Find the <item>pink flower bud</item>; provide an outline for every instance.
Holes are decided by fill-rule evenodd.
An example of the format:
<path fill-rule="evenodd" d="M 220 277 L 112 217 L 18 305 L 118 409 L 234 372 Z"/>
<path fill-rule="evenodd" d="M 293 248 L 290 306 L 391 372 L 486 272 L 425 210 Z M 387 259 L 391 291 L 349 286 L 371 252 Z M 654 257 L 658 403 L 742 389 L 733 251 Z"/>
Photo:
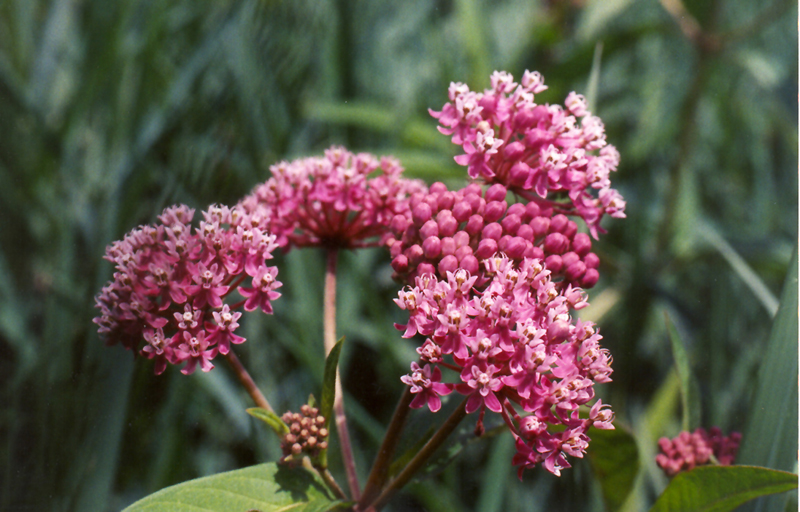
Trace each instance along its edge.
<path fill-rule="evenodd" d="M 591 288 L 596 285 L 596 284 L 599 279 L 599 273 L 596 269 L 592 268 L 587 268 L 580 282 L 580 286 L 583 288 Z"/>
<path fill-rule="evenodd" d="M 476 252 L 475 253 L 476 257 L 481 260 L 488 258 L 492 256 L 497 252 L 498 248 L 497 243 L 494 239 L 489 238 L 485 238 L 480 241 Z"/>
<path fill-rule="evenodd" d="M 454 254 L 457 247 L 455 241 L 452 237 L 446 237 L 441 239 L 442 241 L 442 254 L 446 256 Z"/>
<path fill-rule="evenodd" d="M 513 165 L 509 171 L 509 179 L 510 185 L 522 188 L 524 186 L 532 172 L 532 170 L 525 162 L 518 161 Z"/>
<path fill-rule="evenodd" d="M 534 218 L 540 216 L 541 212 L 539 206 L 534 202 L 530 202 L 525 205 L 525 210 L 526 214 L 529 218 L 529 221 Z"/>
<path fill-rule="evenodd" d="M 473 194 L 465 194 L 464 201 L 466 203 L 469 205 L 473 213 L 478 214 L 482 214 L 485 206 L 486 202 L 480 195 L 472 193 Z"/>
<path fill-rule="evenodd" d="M 465 201 L 458 201 L 452 208 L 453 217 L 459 222 L 467 221 L 473 213 L 471 206 Z"/>
<path fill-rule="evenodd" d="M 484 197 L 487 202 L 498 201 L 504 201 L 506 197 L 507 193 L 506 189 L 503 185 L 499 184 L 495 184 L 488 188 L 484 196 Z"/>
<path fill-rule="evenodd" d="M 598 256 L 594 253 L 589 253 L 584 256 L 583 260 L 587 267 L 588 268 L 598 268 L 600 261 Z"/>
<path fill-rule="evenodd" d="M 584 233 L 576 233 L 572 240 L 572 248 L 578 255 L 582 257 L 586 255 L 591 249 L 591 240 L 588 234 Z"/>
<path fill-rule="evenodd" d="M 538 238 L 543 236 L 547 234 L 549 230 L 550 224 L 550 219 L 543 216 L 539 216 L 532 219 L 529 224 L 533 230 L 536 237 Z"/>
<path fill-rule="evenodd" d="M 518 141 L 510 143 L 504 147 L 503 152 L 504 155 L 507 160 L 516 160 L 523 154 L 525 150 L 525 145 Z"/>
<path fill-rule="evenodd" d="M 582 259 L 574 252 L 570 251 L 562 255 L 562 262 L 565 267 L 568 267 Z"/>
<path fill-rule="evenodd" d="M 568 281 L 576 282 L 582 277 L 587 270 L 585 265 L 582 261 L 578 261 L 567 267 L 566 273 L 566 277 Z"/>
<path fill-rule="evenodd" d="M 447 272 L 451 272 L 455 271 L 458 267 L 458 262 L 457 258 L 453 255 L 449 255 L 442 258 L 437 267 L 440 275 L 446 275 Z"/>
<path fill-rule="evenodd" d="M 441 182 L 434 182 L 429 188 L 429 193 L 434 195 L 438 195 L 447 192 L 447 188 L 445 184 Z"/>
<path fill-rule="evenodd" d="M 423 254 L 423 250 L 421 246 L 417 244 L 414 244 L 405 251 L 404 253 L 407 258 L 410 265 L 416 265 L 422 260 Z"/>
<path fill-rule="evenodd" d="M 462 246 L 457 249 L 454 254 L 460 263 L 466 256 L 472 255 L 473 253 L 472 248 L 467 245 L 468 246 Z"/>
<path fill-rule="evenodd" d="M 430 236 L 424 240 L 422 247 L 423 251 L 424 257 L 428 259 L 434 259 L 438 257 L 441 253 L 441 241 L 438 237 L 434 236 Z"/>
<path fill-rule="evenodd" d="M 557 255 L 549 255 L 545 260 L 545 264 L 548 269 L 552 272 L 556 273 L 560 272 L 563 265 L 561 257 Z"/>
<path fill-rule="evenodd" d="M 567 238 L 571 240 L 576 235 L 578 228 L 577 224 L 574 221 L 570 220 L 562 231 L 562 232 Z"/>
<path fill-rule="evenodd" d="M 436 268 L 432 264 L 427 262 L 423 262 L 418 265 L 416 273 L 418 275 L 435 274 Z"/>
<path fill-rule="evenodd" d="M 468 233 L 464 231 L 458 231 L 453 237 L 455 243 L 457 248 L 459 248 L 464 246 L 468 246 L 470 241 L 470 237 Z"/>
<path fill-rule="evenodd" d="M 492 223 L 485 226 L 482 231 L 482 239 L 490 239 L 499 240 L 503 233 L 503 230 L 501 225 L 497 223 Z"/>
<path fill-rule="evenodd" d="M 396 240 L 391 244 L 390 249 L 390 256 L 393 258 L 401 254 L 403 248 L 403 244 L 400 240 Z"/>
<path fill-rule="evenodd" d="M 433 220 L 427 220 L 422 226 L 419 230 L 419 236 L 424 239 L 426 239 L 429 237 L 435 237 L 439 235 L 439 226 L 437 222 Z"/>
<path fill-rule="evenodd" d="M 479 260 L 473 255 L 471 254 L 464 257 L 459 263 L 460 267 L 464 269 L 473 275 L 477 273 L 479 269 Z"/>
<path fill-rule="evenodd" d="M 521 224 L 521 221 L 518 215 L 512 214 L 508 214 L 501 222 L 501 224 L 506 233 L 511 235 L 515 235 Z"/>
<path fill-rule="evenodd" d="M 563 234 L 556 232 L 552 232 L 545 238 L 544 245 L 544 249 L 546 253 L 555 254 L 561 254 L 565 252 L 569 246 L 569 241 Z"/>
<path fill-rule="evenodd" d="M 409 224 L 408 218 L 404 215 L 395 215 L 392 219 L 391 226 L 391 230 L 397 235 L 401 235 L 407 228 Z"/>
<path fill-rule="evenodd" d="M 506 245 L 505 251 L 509 258 L 516 259 L 521 259 L 523 256 L 525 251 L 528 247 L 528 242 L 524 239 L 520 237 L 512 237 Z"/>
<path fill-rule="evenodd" d="M 446 191 L 440 195 L 438 199 L 437 206 L 439 210 L 450 210 L 454 207 L 455 201 L 455 194 L 450 191 Z"/>
<path fill-rule="evenodd" d="M 437 216 L 437 221 L 439 229 L 439 236 L 451 236 L 455 233 L 458 228 L 458 221 L 453 217 L 452 213 L 448 210 L 442 210 Z"/>
<path fill-rule="evenodd" d="M 485 222 L 493 222 L 497 221 L 501 218 L 505 212 L 508 204 L 504 201 L 493 201 L 487 203 L 484 212 L 484 218 Z"/>
<path fill-rule="evenodd" d="M 532 229 L 529 224 L 523 224 L 519 226 L 517 232 L 516 230 L 516 235 L 528 241 L 534 241 L 534 233 Z"/>
<path fill-rule="evenodd" d="M 480 233 L 484 226 L 484 220 L 482 216 L 478 215 L 471 215 L 469 219 L 465 228 L 465 230 L 468 234 L 473 235 Z"/>
<path fill-rule="evenodd" d="M 409 264 L 408 259 L 405 255 L 401 254 L 393 258 L 391 265 L 395 272 L 400 273 L 404 273 L 408 270 Z"/>
<path fill-rule="evenodd" d="M 412 218 L 416 226 L 421 226 L 427 221 L 431 218 L 432 212 L 431 206 L 424 202 L 423 202 L 415 206 L 412 210 Z"/>
<path fill-rule="evenodd" d="M 558 215 L 553 216 L 550 222 L 550 232 L 563 232 L 568 224 L 569 220 L 565 215 L 561 214 L 556 214 Z"/>

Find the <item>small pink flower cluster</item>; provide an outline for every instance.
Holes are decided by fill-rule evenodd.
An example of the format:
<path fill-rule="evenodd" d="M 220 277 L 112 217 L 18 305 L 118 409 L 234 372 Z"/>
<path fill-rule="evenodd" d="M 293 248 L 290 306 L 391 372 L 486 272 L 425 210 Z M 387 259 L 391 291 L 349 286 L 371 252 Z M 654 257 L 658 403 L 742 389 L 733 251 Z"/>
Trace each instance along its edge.
<path fill-rule="evenodd" d="M 584 97 L 573 92 L 568 95 L 563 109 L 560 105 L 537 104 L 533 97 L 547 89 L 539 73 L 526 71 L 518 85 L 509 73 L 495 71 L 491 77 L 491 88 L 482 93 L 470 91 L 466 84 L 450 83 L 449 99 L 440 112 L 430 111 L 431 115 L 439 120 L 441 133 L 452 136 L 452 143 L 462 146 L 465 153 L 456 157 L 457 163 L 467 166 L 470 177 L 504 185 L 524 199 L 552 208 L 554 212 L 583 217 L 595 239 L 603 214 L 623 218 L 625 203 L 620 194 L 610 187 L 609 175 L 619 165 L 619 154 L 613 146 L 607 144 L 603 122 L 588 111 Z M 558 200 L 556 196 L 566 196 L 566 201 Z"/>
<path fill-rule="evenodd" d="M 454 391 L 467 396 L 466 413 L 481 411 L 478 427 L 480 432 L 485 409 L 501 414 L 515 437 L 517 450 L 512 463 L 519 466 L 519 473 L 540 463 L 556 475 L 569 465 L 565 455 L 582 457 L 589 441 L 586 432 L 589 427 L 612 429 L 613 413 L 597 400 L 587 418 L 579 418 L 579 407 L 594 399 L 593 383 L 609 382 L 611 355 L 599 345 L 601 338 L 591 322 L 573 321 L 569 311 L 587 306 L 584 291 L 569 285 L 559 290 L 551 278 L 552 274 L 539 259 L 524 258 L 518 263 L 501 254 L 481 261 L 488 281 L 480 292 L 475 287 L 478 277 L 463 268 L 446 272 L 446 279 L 437 279 L 431 273 L 416 277 L 414 286 L 400 291 L 396 304 L 410 314 L 408 324 L 399 327 L 405 339 L 419 334 L 427 338 L 419 349 L 420 363 L 412 363 L 412 373 L 402 378 L 416 396 L 410 406 L 417 408 L 427 405 L 433 413 L 441 407 L 441 396 Z M 441 367 L 455 371 L 461 380 L 458 384 L 441 383 Z M 564 425 L 564 432 L 550 432 L 548 426 Z M 515 405 L 524 411 L 524 417 L 517 412 Z"/>
<path fill-rule="evenodd" d="M 598 269 L 599 259 L 591 250 L 592 242 L 587 234 L 578 232 L 577 224 L 562 214 L 554 214 L 551 206 L 541 206 L 535 202 L 507 204 L 507 188 L 500 184 L 491 185 L 485 192 L 477 182 L 453 193 L 443 183 L 434 183 L 427 193 L 412 194 L 408 212 L 394 216 L 391 225 L 393 236 L 387 239 L 396 277 L 412 283 L 417 276 L 434 273 L 441 277 L 461 267 L 476 276 L 480 271 L 479 260 L 489 258 L 499 251 L 516 262 L 528 257 L 543 260 L 552 275 L 567 284 L 588 288 L 595 285 L 599 277 Z"/>
<path fill-rule="evenodd" d="M 218 353 L 227 354 L 231 345 L 246 341 L 235 333 L 242 313 L 236 310 L 243 306 L 246 311 L 259 310 L 272 314 L 271 302 L 281 295 L 275 290 L 282 285 L 277 279 L 277 267 L 265 265 L 277 247 L 274 236 L 262 231 L 253 217 L 240 209 L 212 206 L 205 212 L 198 228 L 193 232 L 190 226 L 195 211 L 183 205 L 166 208 L 159 218 L 160 224 L 139 227 L 108 247 L 105 258 L 116 265 L 113 278 L 95 299 L 101 314 L 93 320 L 109 344 L 121 343 L 126 349 L 137 350 L 141 341 L 146 342 L 138 353 L 155 361 L 155 374 L 163 373 L 167 364 L 186 364 L 181 372 L 191 374 L 199 364 L 204 372 L 214 367 L 211 361 Z M 226 301 L 235 289 L 244 299 L 230 306 Z M 238 286 L 250 277 L 252 286 Z"/>
<path fill-rule="evenodd" d="M 313 246 L 348 248 L 380 244 L 387 235 L 387 227 L 392 218 L 408 210 L 408 199 L 411 194 L 426 189 L 421 181 L 401 178 L 403 169 L 394 158 L 385 157 L 378 161 L 373 155 L 362 153 L 354 155 L 341 147 L 331 147 L 322 158 L 309 158 L 279 163 L 270 167 L 273 176 L 240 202 L 240 207 L 259 221 L 257 225 L 276 235 L 278 244 L 283 248 Z"/>
<path fill-rule="evenodd" d="M 723 436 L 721 430 L 717 427 L 712 427 L 707 433 L 703 428 L 699 428 L 693 433 L 683 431 L 678 436 L 671 440 L 665 437 L 658 440 L 661 453 L 656 456 L 656 462 L 668 476 L 672 477 L 681 472 L 690 470 L 697 466 L 710 463 L 712 454 L 720 465 L 732 465 L 735 459 L 741 439 L 741 433 L 733 432 L 728 436 Z"/>
<path fill-rule="evenodd" d="M 298 458 L 303 454 L 313 457 L 317 457 L 321 451 L 327 449 L 329 432 L 325 427 L 326 419 L 319 414 L 319 409 L 305 404 L 301 406 L 300 413 L 294 413 L 287 411 L 281 418 L 290 430 L 281 439 L 281 447 L 283 456 L 279 462 L 284 463 L 296 463 Z"/>

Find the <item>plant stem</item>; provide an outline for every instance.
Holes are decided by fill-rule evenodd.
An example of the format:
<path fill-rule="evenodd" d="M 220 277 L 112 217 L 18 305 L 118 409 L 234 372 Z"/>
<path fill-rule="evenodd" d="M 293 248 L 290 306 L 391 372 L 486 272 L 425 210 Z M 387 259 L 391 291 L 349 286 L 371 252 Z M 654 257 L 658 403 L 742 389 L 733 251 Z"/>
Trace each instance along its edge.
<path fill-rule="evenodd" d="M 361 495 L 355 465 L 343 402 L 343 395 L 340 375 L 337 367 L 333 411 L 345 469 L 352 499 L 358 501 Z M 336 344 L 336 273 L 338 254 L 338 249 L 333 247 L 327 249 L 327 258 L 325 280 L 323 325 L 324 323 L 324 344 L 326 356 Z"/>
<path fill-rule="evenodd" d="M 381 509 L 388 501 L 396 491 L 403 487 L 412 477 L 428 460 L 454 430 L 467 414 L 465 408 L 468 396 L 455 410 L 451 415 L 433 436 L 422 448 L 395 479 L 386 487 L 375 501 L 366 507 L 358 510 L 366 510 L 370 507 L 377 511 Z"/>
<path fill-rule="evenodd" d="M 320 476 L 320 477 L 328 487 L 336 496 L 338 498 L 342 500 L 347 500 L 347 497 L 344 492 L 327 469 L 320 468 L 315 466 L 307 456 L 302 459 L 302 466 L 306 469 Z"/>
<path fill-rule="evenodd" d="M 400 434 L 410 410 L 409 406 L 413 398 L 410 388 L 406 386 L 404 391 L 397 405 L 392 418 L 387 429 L 384 439 L 374 462 L 361 499 L 361 504 L 364 505 L 377 497 L 386 481 L 392 457 L 400 438 Z"/>
<path fill-rule="evenodd" d="M 265 397 L 259 389 L 234 352 L 231 349 L 225 356 L 232 369 L 237 376 L 242 385 L 243 385 L 258 407 L 262 408 L 274 413 L 273 409 Z"/>

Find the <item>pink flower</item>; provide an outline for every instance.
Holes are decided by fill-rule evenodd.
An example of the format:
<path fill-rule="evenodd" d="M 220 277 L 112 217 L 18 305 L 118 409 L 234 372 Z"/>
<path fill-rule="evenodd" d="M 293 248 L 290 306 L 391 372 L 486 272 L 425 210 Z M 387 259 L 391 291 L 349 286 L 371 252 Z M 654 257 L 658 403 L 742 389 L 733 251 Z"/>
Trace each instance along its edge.
<path fill-rule="evenodd" d="M 607 380 L 611 372 L 607 352 L 598 345 L 601 338 L 591 323 L 572 320 L 571 311 L 586 304 L 584 292 L 575 286 L 557 287 L 552 280 L 552 274 L 540 260 L 525 258 L 518 262 L 499 254 L 481 262 L 484 271 L 477 279 L 464 269 L 448 272 L 445 279 L 429 274 L 416 277 L 414 287 L 406 287 L 395 302 L 409 313 L 409 324 L 398 327 L 406 338 L 420 334 L 427 338 L 417 351 L 427 364 L 422 370 L 417 362 L 412 364 L 412 375 L 402 377 L 403 381 L 418 393 L 413 406 L 420 407 L 427 403 L 432 410 L 439 408 L 441 393 L 426 391 L 440 380 L 440 367 L 455 370 L 460 380 L 453 389 L 468 397 L 465 407 L 467 413 L 486 410 L 500 414 L 518 441 L 513 463 L 524 469 L 540 464 L 555 474 L 568 467 L 567 456 L 582 457 L 589 442 L 586 432 L 593 424 L 599 428 L 612 428 L 613 412 L 598 400 L 591 408 L 588 417 L 580 418 L 581 406 L 588 406 L 594 398 L 593 383 Z M 548 431 L 553 426 L 563 426 L 563 432 Z"/>
<path fill-rule="evenodd" d="M 682 431 L 675 439 L 661 438 L 658 443 L 661 453 L 656 456 L 656 462 L 668 476 L 672 477 L 681 472 L 690 470 L 699 465 L 709 464 L 712 454 L 720 465 L 730 465 L 734 462 L 741 438 L 741 434 L 733 431 L 728 437 L 722 436 L 720 429 L 713 426 L 707 433 L 703 428 L 699 428 L 693 433 Z"/>
<path fill-rule="evenodd" d="M 431 369 L 431 365 L 427 364 L 422 368 L 415 362 L 411 362 L 411 375 L 406 375 L 401 377 L 401 381 L 410 387 L 411 394 L 417 394 L 410 404 L 410 408 L 420 408 L 427 405 L 431 412 L 437 412 L 441 407 L 441 401 L 440 396 L 448 395 L 452 390 L 451 386 L 447 384 L 441 383 L 441 370 L 437 367 Z"/>
<path fill-rule="evenodd" d="M 242 314 L 234 310 L 248 303 L 268 313 L 272 311 L 270 302 L 280 295 L 273 291 L 281 285 L 277 278 L 277 268 L 267 266 L 266 262 L 275 248 L 274 237 L 253 226 L 258 219 L 241 210 L 214 205 L 205 210 L 199 229 L 190 228 L 194 211 L 184 206 L 168 207 L 159 217 L 160 225 L 138 227 L 108 247 L 105 258 L 115 264 L 116 270 L 112 279 L 95 298 L 100 314 L 93 320 L 108 344 L 120 343 L 127 349 L 136 350 L 155 363 L 155 372 L 160 375 L 165 369 L 167 363 L 178 364 L 188 360 L 185 373 L 191 372 L 198 363 L 205 370 L 212 368 L 210 361 L 218 353 L 228 354 L 231 343 L 241 343 L 245 339 L 233 333 Z M 259 273 L 258 286 L 239 303 L 226 303 L 236 285 L 247 276 Z"/>
<path fill-rule="evenodd" d="M 326 151 L 324 157 L 302 159 L 289 162 L 281 162 L 271 167 L 272 178 L 255 188 L 252 193 L 240 202 L 236 208 L 259 220 L 254 226 L 276 235 L 276 243 L 282 247 L 330 246 L 348 248 L 379 244 L 388 235 L 388 227 L 393 217 L 406 211 L 410 194 L 423 189 L 423 182 L 401 178 L 403 170 L 397 161 L 391 158 L 378 159 L 366 153 L 353 154 L 341 147 L 334 146 Z"/>
<path fill-rule="evenodd" d="M 273 291 L 282 285 L 276 278 L 277 274 L 277 268 L 273 267 L 261 266 L 252 280 L 252 287 L 239 287 L 239 293 L 247 299 L 244 305 L 245 311 L 251 311 L 260 308 L 267 314 L 272 314 L 272 310 L 271 301 L 279 298 L 281 293 Z"/>

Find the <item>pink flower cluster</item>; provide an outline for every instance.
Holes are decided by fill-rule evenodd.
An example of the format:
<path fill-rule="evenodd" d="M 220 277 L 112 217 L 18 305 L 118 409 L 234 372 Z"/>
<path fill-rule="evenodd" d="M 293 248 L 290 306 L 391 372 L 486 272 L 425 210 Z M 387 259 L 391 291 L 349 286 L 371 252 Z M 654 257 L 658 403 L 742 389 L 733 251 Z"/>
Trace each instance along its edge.
<path fill-rule="evenodd" d="M 491 89 L 475 93 L 462 83 L 450 83 L 449 99 L 440 112 L 430 111 L 431 115 L 439 120 L 441 133 L 452 136 L 452 143 L 462 146 L 465 153 L 455 157 L 458 164 L 467 166 L 471 179 L 481 178 L 487 183 L 501 183 L 523 198 L 560 213 L 582 217 L 595 237 L 601 229 L 599 224 L 605 214 L 619 218 L 624 217 L 625 202 L 617 191 L 610 187 L 610 174 L 619 165 L 619 154 L 613 146 L 607 144 L 603 122 L 588 111 L 584 97 L 573 92 L 568 95 L 563 109 L 560 105 L 537 104 L 533 97 L 547 89 L 539 73 L 526 71 L 518 85 L 509 73 L 495 71 L 491 77 Z"/>
<path fill-rule="evenodd" d="M 594 399 L 593 383 L 609 382 L 611 355 L 600 346 L 601 337 L 591 322 L 573 321 L 569 311 L 587 306 L 585 292 L 570 285 L 559 289 L 551 278 L 552 273 L 540 259 L 524 258 L 518 263 L 503 255 L 496 255 L 480 262 L 488 281 L 480 291 L 476 289 L 477 276 L 462 268 L 446 272 L 446 279 L 437 279 L 431 273 L 416 277 L 414 286 L 400 291 L 396 304 L 410 314 L 408 324 L 399 327 L 405 339 L 420 334 L 426 340 L 417 350 L 421 360 L 412 364 L 412 372 L 402 379 L 416 395 L 410 406 L 417 408 L 427 405 L 433 413 L 441 407 L 441 397 L 454 391 L 467 396 L 466 413 L 481 411 L 478 427 L 480 431 L 485 408 L 502 416 L 516 440 L 517 452 L 513 459 L 521 477 L 523 470 L 541 463 L 550 472 L 559 475 L 561 469 L 570 466 L 565 456 L 582 457 L 589 442 L 586 432 L 589 427 L 612 429 L 613 412 L 597 400 L 586 419 L 579 416 L 579 408 Z M 441 367 L 455 371 L 460 382 L 453 384 L 441 383 Z M 557 425 L 565 427 L 561 433 L 548 428 Z"/>
<path fill-rule="evenodd" d="M 278 163 L 271 167 L 272 177 L 258 186 L 240 202 L 239 206 L 258 221 L 257 225 L 276 235 L 278 244 L 283 248 L 313 246 L 348 248 L 379 244 L 387 235 L 387 227 L 394 216 L 408 210 L 408 198 L 413 193 L 424 190 L 425 186 L 421 181 L 401 178 L 403 169 L 395 159 L 384 157 L 380 161 L 370 154 L 353 154 L 341 147 L 333 147 L 325 151 L 325 156 Z"/>
<path fill-rule="evenodd" d="M 155 374 L 163 373 L 168 362 L 175 365 L 186 363 L 181 372 L 191 374 L 198 364 L 204 372 L 214 367 L 211 361 L 218 353 L 228 354 L 231 343 L 240 344 L 246 340 L 235 333 L 242 313 L 237 310 L 243 307 L 246 311 L 259 310 L 272 314 L 271 302 L 281 295 L 275 290 L 282 285 L 277 279 L 277 267 L 265 265 L 277 247 L 274 236 L 260 229 L 252 216 L 241 209 L 213 206 L 203 213 L 203 219 L 194 231 L 190 225 L 195 211 L 183 205 L 166 208 L 159 218 L 160 224 L 139 227 L 108 247 L 105 258 L 115 264 L 116 270 L 112 279 L 95 299 L 101 314 L 93 320 L 109 344 L 121 343 L 125 347 L 155 361 Z M 244 299 L 232 304 L 227 303 L 235 289 Z M 242 285 L 248 279 L 251 286 Z"/>
<path fill-rule="evenodd" d="M 732 465 L 735 459 L 741 439 L 741 433 L 733 432 L 728 436 L 723 436 L 721 430 L 717 427 L 712 427 L 707 433 L 703 428 L 699 428 L 693 433 L 683 431 L 678 436 L 671 440 L 665 437 L 659 440 L 659 446 L 661 453 L 656 456 L 656 462 L 668 476 L 672 477 L 683 471 L 688 471 L 697 466 L 710 463 L 712 454 L 720 465 Z"/>
<path fill-rule="evenodd" d="M 507 204 L 507 188 L 500 184 L 491 185 L 485 192 L 477 182 L 453 193 L 443 183 L 434 183 L 426 193 L 419 192 L 412 195 L 408 212 L 397 215 L 392 219 L 391 228 L 393 236 L 387 239 L 396 277 L 412 283 L 417 276 L 433 273 L 441 277 L 461 267 L 476 276 L 480 270 L 479 261 L 500 252 L 516 262 L 526 258 L 543 260 L 551 274 L 565 284 L 589 288 L 595 285 L 599 277 L 598 269 L 599 259 L 591 250 L 592 242 L 587 234 L 578 232 L 577 224 L 562 214 L 554 214 L 552 206 L 542 206 L 535 202 Z M 482 276 L 479 285 L 485 280 Z"/>

